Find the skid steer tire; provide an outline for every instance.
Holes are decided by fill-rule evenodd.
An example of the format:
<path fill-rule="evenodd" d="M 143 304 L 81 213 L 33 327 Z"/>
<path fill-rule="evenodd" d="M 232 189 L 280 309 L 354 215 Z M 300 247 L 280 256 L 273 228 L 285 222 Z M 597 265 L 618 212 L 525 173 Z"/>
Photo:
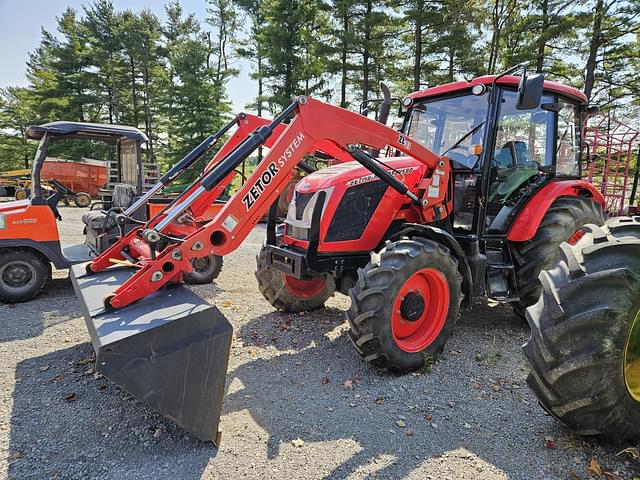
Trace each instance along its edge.
<path fill-rule="evenodd" d="M 194 285 L 210 283 L 218 277 L 223 266 L 223 257 L 216 255 L 210 255 L 200 259 L 194 259 L 192 263 L 193 269 L 191 272 L 183 274 L 185 283 Z"/>
<path fill-rule="evenodd" d="M 310 280 L 298 280 L 270 267 L 266 251 L 263 247 L 256 258 L 257 264 L 255 275 L 258 282 L 259 290 L 267 301 L 279 311 L 287 313 L 296 313 L 304 311 L 309 311 L 324 307 L 325 302 L 335 293 L 335 279 L 329 275 Z M 309 282 L 307 287 L 305 282 Z"/>
<path fill-rule="evenodd" d="M 35 251 L 27 249 L 2 249 L 0 253 L 0 301 L 7 303 L 17 303 L 27 301 L 37 296 L 46 286 L 51 276 L 51 265 L 47 259 Z"/>
<path fill-rule="evenodd" d="M 514 312 L 524 319 L 525 309 L 537 301 L 541 291 L 541 286 L 538 278 L 541 271 L 553 267 L 558 260 L 559 251 L 558 247 L 562 243 L 578 237 L 582 226 L 590 223 L 600 225 L 604 224 L 605 218 L 601 205 L 587 198 L 574 196 L 559 197 L 551 206 L 544 216 L 533 238 L 529 241 L 514 243 L 514 262 L 516 266 L 516 279 L 520 301 L 514 304 Z"/>
<path fill-rule="evenodd" d="M 441 352 L 459 317 L 461 303 L 463 296 L 461 289 L 462 277 L 458 269 L 458 262 L 444 245 L 419 237 L 390 242 L 363 268 L 358 270 L 358 281 L 350 291 L 351 306 L 346 315 L 350 326 L 349 335 L 357 351 L 364 360 L 381 370 L 402 373 L 422 368 Z"/>
<path fill-rule="evenodd" d="M 560 260 L 556 267 L 541 274 L 542 294 L 537 303 L 527 309 L 526 316 L 531 329 L 531 336 L 523 346 L 523 352 L 531 368 L 527 381 L 544 409 L 576 433 L 582 435 L 596 435 L 606 440 L 619 441 L 640 438 L 640 219 L 623 218 L 609 220 L 606 226 L 587 225 L 583 237 L 574 246 L 566 243 L 561 246 Z"/>

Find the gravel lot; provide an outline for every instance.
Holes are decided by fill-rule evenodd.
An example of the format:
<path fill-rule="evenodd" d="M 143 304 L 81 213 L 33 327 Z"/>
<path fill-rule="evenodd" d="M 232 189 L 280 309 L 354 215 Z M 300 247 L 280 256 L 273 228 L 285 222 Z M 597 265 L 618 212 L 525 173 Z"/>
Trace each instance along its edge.
<path fill-rule="evenodd" d="M 541 411 L 525 383 L 526 369 L 520 350 L 528 329 L 505 307 L 478 306 L 471 312 L 464 313 L 441 359 L 429 373 L 401 376 L 381 375 L 360 360 L 348 340 L 341 310 L 348 308 L 348 298 L 338 295 L 329 301 L 327 310 L 299 315 L 277 314 L 259 294 L 253 272 L 264 231 L 258 226 L 240 250 L 227 258 L 218 283 L 195 289 L 209 301 L 215 303 L 233 324 L 234 334 L 221 427 L 223 434 L 220 450 L 195 439 L 107 381 L 91 375 L 92 347 L 66 272 L 59 271 L 45 293 L 31 303 L 0 306 L 0 477 L 27 479 L 74 479 L 325 478 L 495 479 L 592 478 L 587 468 L 593 458 L 606 470 L 624 479 L 640 475 L 640 464 L 620 452 L 625 446 L 604 445 L 574 437 Z M 60 228 L 64 245 L 81 241 L 80 209 L 63 208 Z"/>

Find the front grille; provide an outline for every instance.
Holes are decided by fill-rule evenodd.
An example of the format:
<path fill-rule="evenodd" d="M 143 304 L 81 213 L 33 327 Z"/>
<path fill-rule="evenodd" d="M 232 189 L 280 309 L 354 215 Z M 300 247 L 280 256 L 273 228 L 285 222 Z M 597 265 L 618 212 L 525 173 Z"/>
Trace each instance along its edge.
<path fill-rule="evenodd" d="M 313 196 L 315 192 L 307 193 L 303 193 L 295 192 L 296 219 L 297 220 L 301 220 L 303 216 L 304 211 L 307 205 Z"/>
<path fill-rule="evenodd" d="M 329 242 L 355 240 L 360 238 L 369 223 L 372 216 L 388 187 L 386 184 L 380 181 L 376 181 L 351 187 L 346 191 L 332 219 L 325 241 Z"/>

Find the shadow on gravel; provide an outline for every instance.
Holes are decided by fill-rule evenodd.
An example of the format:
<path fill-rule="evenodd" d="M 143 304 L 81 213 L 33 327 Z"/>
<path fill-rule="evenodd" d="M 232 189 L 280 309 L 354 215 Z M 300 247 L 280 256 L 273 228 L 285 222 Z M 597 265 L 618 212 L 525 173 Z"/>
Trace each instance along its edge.
<path fill-rule="evenodd" d="M 67 321 L 75 317 L 73 306 L 77 303 L 70 280 L 66 278 L 57 278 L 50 281 L 44 291 L 37 297 L 31 301 L 19 304 L 10 304 L 0 303 L 0 342 L 8 342 L 36 337 L 42 334 L 45 328 Z"/>
<path fill-rule="evenodd" d="M 360 450 L 324 477 L 340 479 L 375 471 L 379 478 L 402 478 L 412 472 L 427 472 L 446 455 L 459 464 L 469 462 L 466 471 L 478 467 L 478 477 L 489 478 L 492 472 L 501 471 L 511 478 L 556 478 L 558 457 L 562 458 L 563 474 L 567 477 L 576 454 L 544 450 L 545 428 L 559 428 L 539 411 L 524 383 L 525 376 L 519 351 L 526 328 L 507 308 L 481 307 L 464 315 L 445 351 L 444 360 L 438 363 L 431 374 L 397 376 L 379 373 L 359 359 L 348 339 L 342 313 L 332 309 L 308 313 L 303 316 L 270 314 L 255 318 L 240 329 L 236 337 L 246 345 L 261 347 L 271 346 L 279 350 L 273 358 L 255 360 L 241 364 L 229 372 L 224 413 L 247 411 L 268 437 L 265 453 L 268 459 L 277 459 L 284 444 L 290 449 L 293 439 L 302 438 L 305 448 L 313 449 L 314 443 L 335 442 L 340 450 L 341 441 L 358 444 Z M 499 391 L 494 391 L 484 367 L 475 360 L 479 348 L 493 349 L 504 354 L 496 357 L 491 376 L 495 376 Z M 440 473 L 448 468 L 442 463 Z"/>
<path fill-rule="evenodd" d="M 217 454 L 212 444 L 199 441 L 105 379 L 93 377 L 93 348 L 87 343 L 23 361 L 16 368 L 9 450 L 9 478 L 26 479 L 61 478 L 67 479 L 110 478 L 130 478 L 143 472 L 150 478 L 165 479 L 200 479 L 208 461 Z"/>

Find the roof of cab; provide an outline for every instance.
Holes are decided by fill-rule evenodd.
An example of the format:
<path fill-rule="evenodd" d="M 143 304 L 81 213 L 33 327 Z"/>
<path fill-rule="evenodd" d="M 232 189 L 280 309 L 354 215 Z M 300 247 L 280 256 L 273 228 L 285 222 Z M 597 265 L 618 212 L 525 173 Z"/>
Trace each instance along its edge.
<path fill-rule="evenodd" d="M 66 136 L 76 138 L 96 139 L 111 142 L 123 139 L 127 139 L 143 141 L 147 141 L 147 136 L 137 128 L 129 126 L 119 125 L 77 122 L 61 121 L 57 121 L 40 125 L 27 127 L 27 138 L 38 140 L 43 137 L 45 133 L 56 136 Z"/>
<path fill-rule="evenodd" d="M 467 89 L 479 84 L 490 85 L 497 76 L 491 75 L 478 77 L 469 81 L 460 81 L 436 86 L 412 93 L 408 96 L 415 100 L 419 100 Z M 575 101 L 585 104 L 588 100 L 585 94 L 577 89 L 557 82 L 545 80 L 544 85 L 545 91 L 561 94 Z M 498 79 L 497 83 L 503 85 L 518 86 L 521 77 L 517 76 L 504 76 Z"/>

